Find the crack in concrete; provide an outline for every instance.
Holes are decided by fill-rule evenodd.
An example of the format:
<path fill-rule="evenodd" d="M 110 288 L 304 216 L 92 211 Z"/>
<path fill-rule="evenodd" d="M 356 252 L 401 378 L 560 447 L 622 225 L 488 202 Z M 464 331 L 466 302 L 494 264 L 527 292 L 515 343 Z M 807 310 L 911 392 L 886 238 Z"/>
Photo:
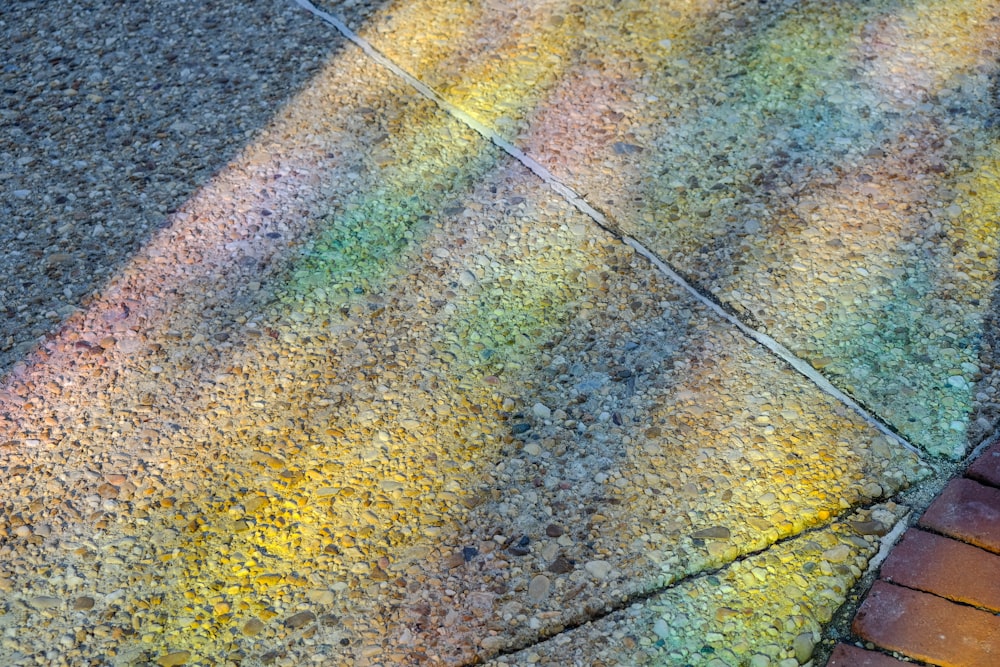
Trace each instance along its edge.
<path fill-rule="evenodd" d="M 618 603 L 607 606 L 603 611 L 594 613 L 586 618 L 568 623 L 557 631 L 546 634 L 540 634 L 533 640 L 510 646 L 498 652 L 492 659 L 517 653 L 594 622 L 599 621 L 636 604 L 640 604 L 685 584 L 707 577 L 724 573 L 735 565 L 744 562 L 773 548 L 828 529 L 835 521 L 807 528 L 799 533 L 782 538 L 757 550 L 749 551 L 718 567 L 689 574 L 664 585 L 630 595 Z M 877 569 L 908 526 L 907 522 L 914 517 L 914 510 L 909 510 L 898 520 L 889 533 L 881 538 L 879 551 L 869 560 L 869 566 L 859 581 Z M 850 512 L 870 509 L 884 503 L 887 499 L 877 499 L 872 502 L 852 507 L 837 518 L 849 516 Z M 471 667 L 483 663 L 479 660 L 463 664 L 459 667 Z M 892 539 L 887 548 L 885 541 Z"/>

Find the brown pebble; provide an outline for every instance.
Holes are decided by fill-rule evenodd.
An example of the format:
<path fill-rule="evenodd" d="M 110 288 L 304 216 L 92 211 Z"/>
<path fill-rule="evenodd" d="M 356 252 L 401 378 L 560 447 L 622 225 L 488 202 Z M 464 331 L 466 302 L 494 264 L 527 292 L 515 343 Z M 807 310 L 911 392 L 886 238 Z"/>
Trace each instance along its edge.
<path fill-rule="evenodd" d="M 465 558 L 462 553 L 454 553 L 450 555 L 444 559 L 444 564 L 447 569 L 452 569 L 464 564 L 466 562 Z"/>
<path fill-rule="evenodd" d="M 564 534 L 564 529 L 560 526 L 556 524 L 549 524 L 545 530 L 546 535 L 554 538 L 559 537 Z"/>
<path fill-rule="evenodd" d="M 82 596 L 77 598 L 74 602 L 73 607 L 74 610 L 89 610 L 93 608 L 95 604 L 94 598 L 87 596 Z"/>
<path fill-rule="evenodd" d="M 113 499 L 117 497 L 119 492 L 118 488 L 112 484 L 108 483 L 103 483 L 98 487 L 97 492 L 103 499 Z"/>
<path fill-rule="evenodd" d="M 174 667 L 186 664 L 190 657 L 190 652 L 186 651 L 176 651 L 163 656 L 157 659 L 156 663 L 161 667 Z"/>
<path fill-rule="evenodd" d="M 715 526 L 699 530 L 691 534 L 692 539 L 729 539 L 731 535 L 729 529 L 723 526 Z"/>
<path fill-rule="evenodd" d="M 888 532 L 888 528 L 880 522 L 875 520 L 868 521 L 851 521 L 847 523 L 860 535 L 872 535 L 883 536 Z"/>
<path fill-rule="evenodd" d="M 547 570 L 556 574 L 562 574 L 570 572 L 574 569 L 572 564 L 569 560 L 562 556 L 558 556 L 548 567 Z"/>
<path fill-rule="evenodd" d="M 262 631 L 265 626 L 263 622 L 257 618 L 251 618 L 242 626 L 242 633 L 247 636 L 253 636 Z"/>
<path fill-rule="evenodd" d="M 716 609 L 715 615 L 716 621 L 721 622 L 725 622 L 735 617 L 739 616 L 739 612 L 727 607 L 720 607 Z"/>
<path fill-rule="evenodd" d="M 303 611 L 297 613 L 285 620 L 284 625 L 290 629 L 296 629 L 304 626 L 316 620 L 316 615 L 310 611 Z"/>
<path fill-rule="evenodd" d="M 269 504 L 269 499 L 264 496 L 254 496 L 245 500 L 244 506 L 248 514 L 249 513 L 253 513 Z"/>

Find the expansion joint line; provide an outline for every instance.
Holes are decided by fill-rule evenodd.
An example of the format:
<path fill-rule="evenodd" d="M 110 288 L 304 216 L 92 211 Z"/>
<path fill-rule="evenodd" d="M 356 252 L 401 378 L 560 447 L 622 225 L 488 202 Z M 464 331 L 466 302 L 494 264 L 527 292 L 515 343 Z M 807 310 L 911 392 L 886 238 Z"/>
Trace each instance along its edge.
<path fill-rule="evenodd" d="M 448 100 L 380 52 L 337 17 L 316 7 L 308 0 L 294 0 L 298 5 L 332 26 L 374 61 L 390 71 L 455 118 L 471 128 L 526 167 L 552 189 L 603 229 L 634 249 L 660 271 L 712 312 L 810 380 L 821 390 L 848 407 L 874 428 L 923 460 L 920 451 L 881 420 L 835 386 L 813 367 L 770 336 L 750 327 L 726 310 L 712 298 L 698 289 L 653 252 L 635 239 L 624 234 L 602 213 L 586 202 L 577 192 L 554 176 L 549 170 L 491 129 Z"/>

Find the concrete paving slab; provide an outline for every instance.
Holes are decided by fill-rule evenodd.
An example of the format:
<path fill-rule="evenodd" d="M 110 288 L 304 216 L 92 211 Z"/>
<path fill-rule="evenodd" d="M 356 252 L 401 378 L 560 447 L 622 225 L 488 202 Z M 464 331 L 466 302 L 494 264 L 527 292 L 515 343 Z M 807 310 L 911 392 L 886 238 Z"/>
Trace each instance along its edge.
<path fill-rule="evenodd" d="M 995 3 L 922 1 L 833 4 L 816 1 L 794 3 L 650 2 L 395 2 L 355 28 L 381 51 L 539 161 L 605 213 L 620 230 L 639 239 L 754 326 L 770 333 L 912 440 L 935 455 L 958 458 L 982 438 L 999 416 L 994 351 L 997 179 L 994 128 Z"/>
<path fill-rule="evenodd" d="M 1000 443 L 994 443 L 983 451 L 979 456 L 969 467 L 966 473 L 967 476 L 984 484 L 996 487 L 1000 487 Z"/>
<path fill-rule="evenodd" d="M 0 653 L 9 664 L 463 664 L 526 644 L 804 531 L 892 493 L 928 472 L 916 457 L 742 336 L 547 189 L 526 170 L 351 49 L 344 49 L 239 155 L 168 218 L 168 224 L 33 353 L 14 365 L 0 388 L 0 590 Z M 879 530 L 851 537 L 809 537 L 801 553 L 815 565 L 767 556 L 824 580 L 822 610 L 839 604 Z M 796 611 L 811 633 L 824 612 Z M 862 524 L 888 526 L 896 515 L 888 510 Z"/>

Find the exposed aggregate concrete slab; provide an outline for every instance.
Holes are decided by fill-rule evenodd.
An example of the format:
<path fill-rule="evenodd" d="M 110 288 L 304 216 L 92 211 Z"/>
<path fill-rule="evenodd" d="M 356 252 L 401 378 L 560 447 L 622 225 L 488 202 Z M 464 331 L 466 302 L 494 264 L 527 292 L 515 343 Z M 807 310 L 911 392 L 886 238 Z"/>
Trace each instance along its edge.
<path fill-rule="evenodd" d="M 161 228 L 99 289 L 53 333 L 15 343 L 0 391 L 0 655 L 10 664 L 462 664 L 526 646 L 678 583 L 662 599 L 693 597 L 686 625 L 674 624 L 670 650 L 693 656 L 725 640 L 736 658 L 753 651 L 785 660 L 800 654 L 843 597 L 898 508 L 841 519 L 929 473 L 918 460 L 720 320 L 483 139 L 413 93 L 351 48 L 321 68 L 307 57 L 303 70 L 317 73 L 231 161 L 189 198 L 156 198 Z M 720 641 L 705 628 L 719 616 L 718 593 L 727 598 Z M 355 24 L 377 32 L 379 16 L 366 4 L 366 20 Z M 531 19 L 558 28 L 545 3 Z M 664 648 L 633 639 L 648 660 Z M 672 608 L 641 603 L 665 620 Z M 624 141 L 614 155 L 641 154 Z"/>
<path fill-rule="evenodd" d="M 995 343 L 996 204 L 1000 187 L 995 160 L 998 7 L 995 2 L 888 1 L 872 3 L 603 2 L 396 2 L 356 29 L 384 53 L 531 155 L 609 216 L 621 230 L 639 239 L 748 322 L 774 336 L 914 442 L 935 455 L 958 459 L 991 429 L 998 415 Z"/>
<path fill-rule="evenodd" d="M 58 664 L 179 660 L 192 664 L 467 662 L 534 639 L 685 575 L 718 566 L 895 490 L 925 473 L 916 460 L 665 281 L 629 248 L 601 231 L 482 139 L 410 93 L 356 54 L 345 54 L 311 84 L 241 156 L 193 198 L 111 283 L 9 375 L 2 390 L 3 494 L 3 652 L 14 665 L 42 658 Z"/>

